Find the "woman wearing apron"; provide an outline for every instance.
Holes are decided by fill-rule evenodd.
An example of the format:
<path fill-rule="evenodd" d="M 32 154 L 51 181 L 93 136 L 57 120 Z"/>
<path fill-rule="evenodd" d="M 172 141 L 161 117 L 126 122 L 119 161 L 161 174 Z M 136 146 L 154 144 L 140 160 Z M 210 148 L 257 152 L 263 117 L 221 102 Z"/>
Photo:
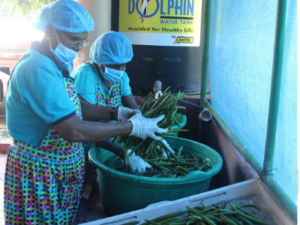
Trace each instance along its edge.
<path fill-rule="evenodd" d="M 124 114 L 123 122 L 111 124 L 83 121 L 82 117 L 87 120 L 96 121 L 110 118 L 112 109 L 108 107 L 101 107 L 84 102 L 80 102 L 74 88 L 74 80 L 69 77 L 68 63 L 73 61 L 82 47 L 87 45 L 87 37 L 89 32 L 94 29 L 93 20 L 83 6 L 73 0 L 58 0 L 43 8 L 36 18 L 33 24 L 35 28 L 46 33 L 41 42 L 33 43 L 18 63 L 12 73 L 6 102 L 7 116 L 7 128 L 14 141 L 9 150 L 6 166 L 4 196 L 4 207 L 6 224 L 71 224 L 79 204 L 82 192 L 85 173 L 85 162 L 83 146 L 81 142 L 100 142 L 116 136 L 125 135 L 132 135 L 144 139 L 148 137 L 155 139 L 159 138 L 154 133 L 162 133 L 167 131 L 157 127 L 157 123 L 163 118 L 147 119 L 142 117 L 140 113 L 132 112 L 128 117 Z M 116 107 L 115 118 L 119 117 L 120 112 Z"/>
<path fill-rule="evenodd" d="M 75 89 L 80 99 L 99 106 L 110 107 L 117 107 L 124 106 L 138 111 L 138 107 L 132 94 L 129 82 L 129 77 L 125 71 L 127 63 L 131 61 L 133 56 L 132 46 L 128 38 L 121 33 L 111 31 L 100 36 L 93 44 L 90 51 L 90 56 L 92 60 L 84 63 L 73 71 L 72 76 L 75 80 Z M 96 167 L 91 164 L 88 160 L 88 152 L 93 143 L 83 143 L 86 157 L 86 181 L 98 184 L 95 182 L 96 174 Z M 119 145 L 111 143 L 110 140 L 96 144 L 109 150 L 122 157 L 123 157 L 123 150 Z M 109 121 L 100 121 L 104 123 Z"/>

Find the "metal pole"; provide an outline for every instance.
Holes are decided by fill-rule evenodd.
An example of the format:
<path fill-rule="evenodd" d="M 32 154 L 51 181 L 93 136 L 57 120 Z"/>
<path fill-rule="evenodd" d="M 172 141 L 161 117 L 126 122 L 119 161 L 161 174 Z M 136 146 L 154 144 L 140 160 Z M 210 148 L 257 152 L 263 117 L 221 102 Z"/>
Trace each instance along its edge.
<path fill-rule="evenodd" d="M 195 107 L 200 109 L 204 109 L 204 107 L 198 105 L 184 100 L 180 99 L 178 99 L 179 102 L 183 102 L 184 103 Z"/>
<path fill-rule="evenodd" d="M 277 11 L 277 17 L 276 28 L 274 49 L 273 66 L 272 76 L 270 97 L 269 106 L 269 111 L 267 129 L 265 148 L 265 153 L 263 166 L 262 177 L 263 178 L 268 175 L 272 175 L 273 159 L 274 155 L 277 127 L 278 114 L 280 95 L 281 81 L 283 62 L 284 46 L 285 32 L 286 24 L 287 4 L 287 0 L 278 0 Z"/>
<path fill-rule="evenodd" d="M 205 41 L 204 56 L 202 73 L 201 80 L 201 87 L 200 102 L 200 106 L 204 106 L 204 101 L 206 98 L 207 85 L 207 81 L 209 62 L 209 52 L 210 34 L 211 15 L 211 0 L 207 0 L 206 15 L 206 20 L 205 37 Z"/>
<path fill-rule="evenodd" d="M 273 178 L 273 177 L 268 176 L 262 181 L 266 184 L 279 200 L 287 211 L 296 222 L 297 222 L 297 206 L 285 192 L 278 184 Z"/>
<path fill-rule="evenodd" d="M 287 0 L 278 0 L 276 35 L 275 39 L 274 54 L 272 78 L 271 90 L 269 108 L 269 114 L 267 130 L 267 135 L 265 149 L 265 158 L 263 168 L 253 155 L 236 134 L 232 131 L 228 125 L 214 109 L 212 105 L 206 100 L 206 88 L 208 68 L 208 60 L 210 28 L 210 15 L 211 1 L 207 0 L 206 40 L 204 59 L 204 63 L 201 81 L 201 96 L 200 105 L 208 108 L 223 130 L 231 142 L 259 174 L 266 173 L 272 169 L 276 134 L 280 92 L 281 77 L 283 60 L 284 41 L 286 17 Z M 269 187 L 277 197 L 296 222 L 297 220 L 297 206 L 286 194 L 272 177 L 268 176 L 263 180 Z"/>

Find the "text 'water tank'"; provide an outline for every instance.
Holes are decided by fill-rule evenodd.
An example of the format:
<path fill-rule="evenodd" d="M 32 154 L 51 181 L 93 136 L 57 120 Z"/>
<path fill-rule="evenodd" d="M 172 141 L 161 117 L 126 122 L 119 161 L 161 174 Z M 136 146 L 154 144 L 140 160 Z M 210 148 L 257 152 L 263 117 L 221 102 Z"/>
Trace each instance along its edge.
<path fill-rule="evenodd" d="M 143 94 L 148 94 L 152 89 L 152 84 L 157 80 L 163 81 L 163 89 L 170 86 L 173 93 L 180 91 L 187 93 L 200 93 L 201 72 L 202 46 L 200 46 L 201 28 L 202 0 L 120 0 L 118 1 L 112 1 L 112 30 L 121 32 L 128 37 L 133 45 L 134 56 L 131 62 L 127 64 L 126 71 L 130 78 L 130 84 L 133 90 L 139 90 Z"/>

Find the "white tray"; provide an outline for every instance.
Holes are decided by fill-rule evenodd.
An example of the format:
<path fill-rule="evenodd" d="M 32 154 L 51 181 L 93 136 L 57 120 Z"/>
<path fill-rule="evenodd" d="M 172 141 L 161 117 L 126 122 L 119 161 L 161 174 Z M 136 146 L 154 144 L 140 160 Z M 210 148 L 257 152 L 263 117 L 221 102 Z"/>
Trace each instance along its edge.
<path fill-rule="evenodd" d="M 229 201 L 235 204 L 244 203 L 255 204 L 261 209 L 261 213 L 255 210 L 257 216 L 261 218 L 266 217 L 265 221 L 272 225 L 291 225 L 296 224 L 280 203 L 271 192 L 267 186 L 261 182 L 260 178 L 249 180 L 210 191 L 173 201 L 165 201 L 152 204 L 145 208 L 127 213 L 91 222 L 85 223 L 83 225 L 119 225 L 134 221 L 140 221 L 140 225 L 147 219 L 149 220 L 168 214 L 182 210 L 186 210 L 186 206 L 194 207 L 200 205 L 200 202 L 203 200 L 204 205 L 208 207 L 221 201 L 227 201 L 227 205 L 230 207 Z"/>

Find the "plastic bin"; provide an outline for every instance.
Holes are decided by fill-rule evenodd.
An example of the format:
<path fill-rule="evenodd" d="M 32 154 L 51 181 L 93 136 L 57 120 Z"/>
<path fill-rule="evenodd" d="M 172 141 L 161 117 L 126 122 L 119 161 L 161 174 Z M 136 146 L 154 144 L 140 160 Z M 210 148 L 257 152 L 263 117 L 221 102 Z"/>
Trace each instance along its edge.
<path fill-rule="evenodd" d="M 91 162 L 97 166 L 98 172 L 98 177 L 100 188 L 102 202 L 107 212 L 112 215 L 115 215 L 143 208 L 153 203 L 168 200 L 174 200 L 207 191 L 211 182 L 211 178 L 221 170 L 223 161 L 220 155 L 214 150 L 209 147 L 198 142 L 176 137 L 165 137 L 166 140 L 173 149 L 176 150 L 183 146 L 184 151 L 195 153 L 206 159 L 213 165 L 212 169 L 206 172 L 196 171 L 192 172 L 181 178 L 158 178 L 146 177 L 123 173 L 108 167 L 102 164 L 114 154 L 102 148 L 100 152 L 98 147 L 93 147 L 89 152 L 89 158 Z"/>
<path fill-rule="evenodd" d="M 186 123 L 186 116 L 184 115 L 182 115 L 178 117 L 177 120 L 177 121 L 180 126 L 176 125 L 171 128 L 173 129 L 181 129 L 185 127 Z M 178 137 L 179 132 L 175 132 L 177 137 Z"/>
<path fill-rule="evenodd" d="M 216 204 L 222 200 L 227 202 L 227 208 L 230 209 L 230 201 L 234 204 L 238 204 L 242 202 L 246 204 L 256 204 L 261 210 L 260 212 L 256 210 L 249 210 L 256 212 L 256 216 L 262 218 L 266 217 L 265 221 L 272 225 L 296 225 L 296 224 L 280 202 L 276 198 L 266 185 L 263 184 L 259 178 L 245 181 L 240 183 L 234 184 L 217 189 L 173 201 L 166 201 L 153 204 L 145 208 L 135 211 L 86 223 L 83 225 L 108 225 L 117 224 L 119 225 L 135 221 L 139 221 L 142 225 L 146 219 L 150 220 L 168 214 L 183 210 L 186 210 L 186 206 L 192 207 L 201 206 L 201 200 L 208 207 L 212 207 L 212 204 Z"/>

